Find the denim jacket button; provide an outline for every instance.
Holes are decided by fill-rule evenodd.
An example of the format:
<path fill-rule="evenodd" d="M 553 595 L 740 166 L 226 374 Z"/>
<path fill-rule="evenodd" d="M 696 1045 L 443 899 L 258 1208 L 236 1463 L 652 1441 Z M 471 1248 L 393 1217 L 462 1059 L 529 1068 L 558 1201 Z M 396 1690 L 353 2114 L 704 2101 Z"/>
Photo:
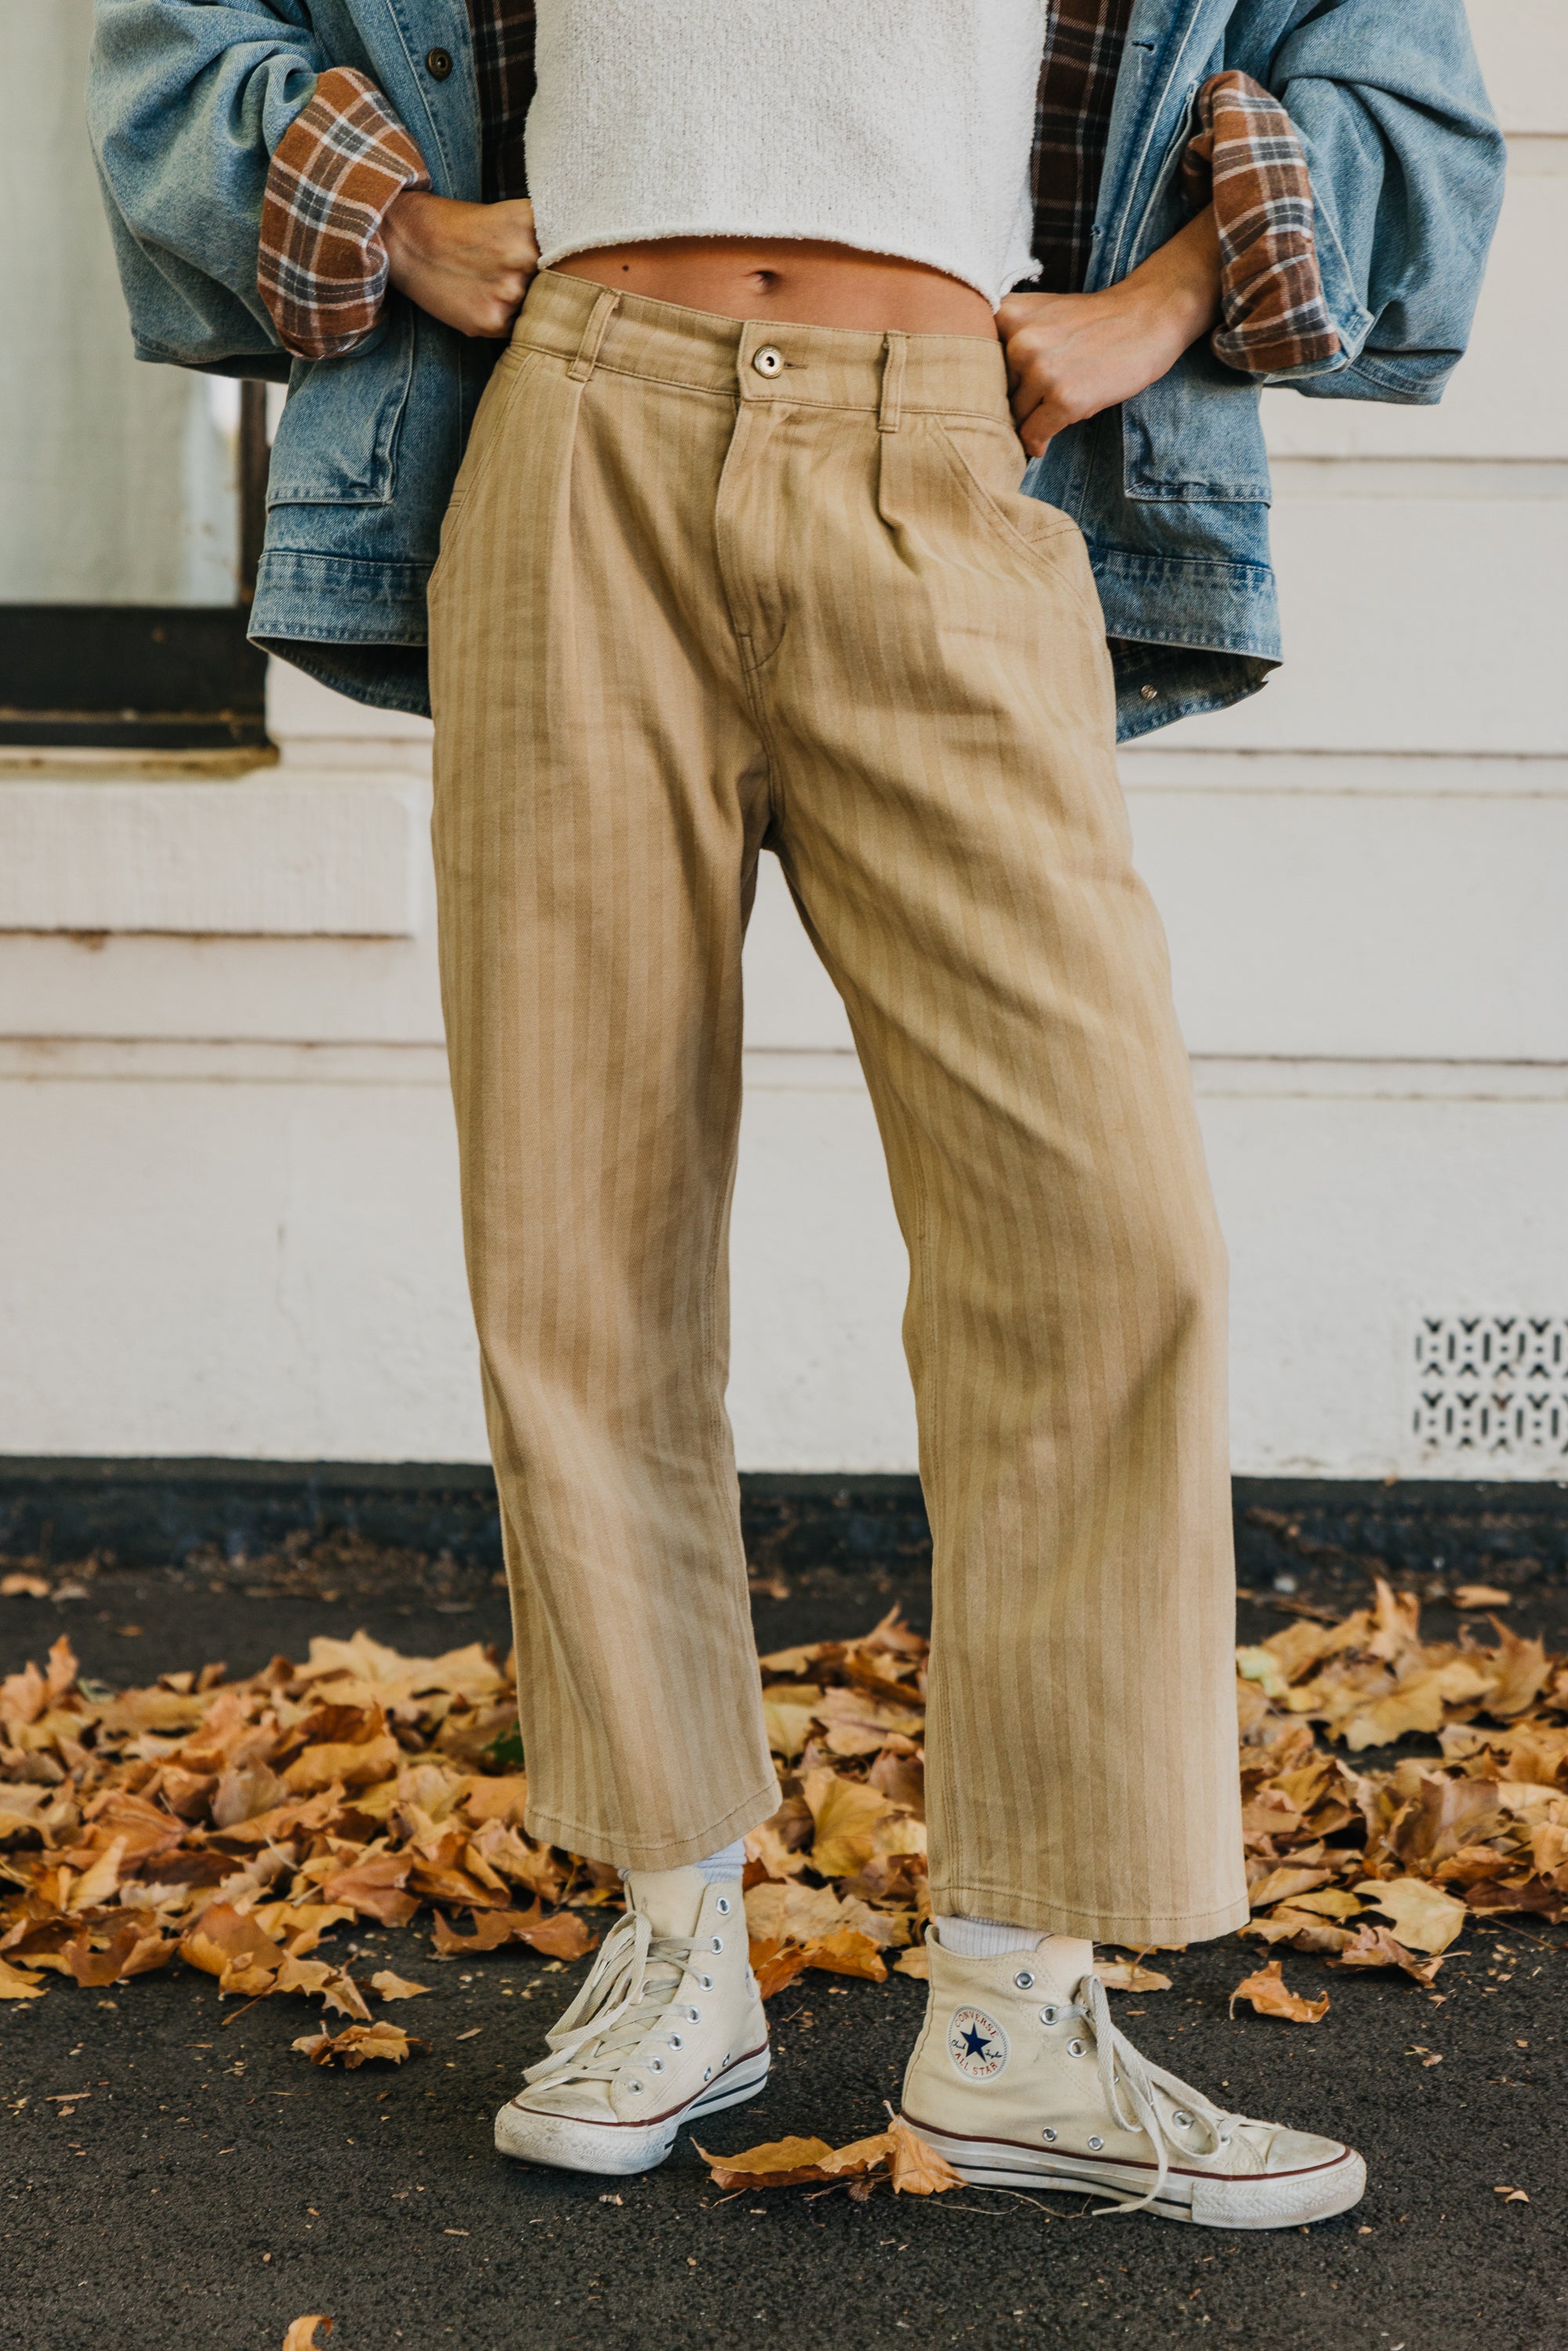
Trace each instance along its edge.
<path fill-rule="evenodd" d="M 447 51 L 440 47 L 434 47 L 428 51 L 424 61 L 427 70 L 433 78 L 442 81 L 449 78 L 453 70 L 453 58 Z"/>

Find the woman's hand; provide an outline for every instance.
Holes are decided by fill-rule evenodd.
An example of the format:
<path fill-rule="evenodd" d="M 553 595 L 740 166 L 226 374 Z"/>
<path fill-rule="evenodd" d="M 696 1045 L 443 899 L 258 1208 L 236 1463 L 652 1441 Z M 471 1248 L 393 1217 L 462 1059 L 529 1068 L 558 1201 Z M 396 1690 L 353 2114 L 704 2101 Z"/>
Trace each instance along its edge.
<path fill-rule="evenodd" d="M 508 336 L 539 259 L 531 204 L 526 199 L 487 204 L 460 202 L 421 191 L 404 190 L 389 207 L 382 225 L 392 284 L 430 314 L 465 335 L 502 340 Z"/>
<path fill-rule="evenodd" d="M 1219 308 L 1220 264 L 1213 212 L 1209 206 L 1121 283 L 1091 295 L 1019 294 L 1007 297 L 997 313 L 1012 386 L 1012 408 L 1025 451 L 1032 458 L 1041 454 L 1053 435 L 1067 426 L 1131 397 L 1166 373 L 1186 349 L 1215 323 Z"/>

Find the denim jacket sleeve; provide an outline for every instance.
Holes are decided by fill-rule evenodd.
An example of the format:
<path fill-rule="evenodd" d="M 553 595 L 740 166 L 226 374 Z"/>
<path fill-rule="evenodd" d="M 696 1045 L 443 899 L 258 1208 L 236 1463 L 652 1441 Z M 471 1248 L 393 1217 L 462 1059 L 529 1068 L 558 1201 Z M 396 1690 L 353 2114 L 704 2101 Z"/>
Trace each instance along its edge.
<path fill-rule="evenodd" d="M 305 0 L 98 0 L 88 97 L 89 122 L 140 357 L 239 374 L 287 375 L 287 362 L 257 286 L 257 248 L 263 198 L 272 152 L 313 93 L 318 77 L 331 62 L 317 45 Z"/>
<path fill-rule="evenodd" d="M 1262 78 L 1287 106 L 1309 164 L 1313 191 L 1315 239 L 1325 296 L 1341 340 L 1339 355 L 1262 380 L 1291 383 L 1303 393 L 1411 403 L 1434 403 L 1466 345 L 1502 193 L 1503 149 L 1472 47 L 1462 0 L 1308 0 L 1277 45 Z"/>

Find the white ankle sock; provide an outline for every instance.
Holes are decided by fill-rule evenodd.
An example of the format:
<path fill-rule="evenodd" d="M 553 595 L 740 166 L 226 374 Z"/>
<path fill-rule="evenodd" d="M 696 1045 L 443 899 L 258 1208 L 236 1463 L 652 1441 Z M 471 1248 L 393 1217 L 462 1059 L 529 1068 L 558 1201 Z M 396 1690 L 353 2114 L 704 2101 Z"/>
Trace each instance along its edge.
<path fill-rule="evenodd" d="M 976 1958 L 998 1956 L 1018 1950 L 1033 1951 L 1045 1938 L 1039 1930 L 988 1918 L 961 1916 L 938 1916 L 936 1920 L 940 1945 L 958 1956 Z"/>
<path fill-rule="evenodd" d="M 744 1839 L 738 1839 L 725 1847 L 688 1866 L 695 1866 L 706 1883 L 710 1885 L 738 1879 L 742 1876 L 746 1859 Z M 619 1873 L 623 1879 L 630 1874 L 623 1866 Z"/>
<path fill-rule="evenodd" d="M 744 1839 L 738 1839 L 695 1865 L 708 1885 L 738 1879 L 742 1876 L 746 1860 Z"/>

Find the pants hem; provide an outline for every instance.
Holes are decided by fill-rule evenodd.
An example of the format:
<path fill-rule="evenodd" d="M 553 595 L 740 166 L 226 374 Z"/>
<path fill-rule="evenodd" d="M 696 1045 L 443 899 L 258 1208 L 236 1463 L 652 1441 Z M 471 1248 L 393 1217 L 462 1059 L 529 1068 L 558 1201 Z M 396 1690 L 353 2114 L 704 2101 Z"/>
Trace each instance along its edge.
<path fill-rule="evenodd" d="M 774 1814 L 780 1800 L 776 1779 L 700 1831 L 682 1837 L 670 1836 L 651 1842 L 582 1823 L 575 1823 L 530 1804 L 526 1807 L 525 1824 L 529 1836 L 607 1865 L 641 1870 L 667 1870 L 690 1865 L 713 1855 Z"/>
<path fill-rule="evenodd" d="M 1244 1925 L 1250 1917 L 1250 1905 L 1245 1895 L 1218 1906 L 1196 1911 L 1129 1911 L 1086 1907 L 1048 1896 L 1026 1895 L 1017 1890 L 958 1882 L 931 1886 L 933 1913 L 992 1918 L 1043 1933 L 1055 1933 L 1124 1946 L 1175 1945 L 1217 1938 Z"/>

